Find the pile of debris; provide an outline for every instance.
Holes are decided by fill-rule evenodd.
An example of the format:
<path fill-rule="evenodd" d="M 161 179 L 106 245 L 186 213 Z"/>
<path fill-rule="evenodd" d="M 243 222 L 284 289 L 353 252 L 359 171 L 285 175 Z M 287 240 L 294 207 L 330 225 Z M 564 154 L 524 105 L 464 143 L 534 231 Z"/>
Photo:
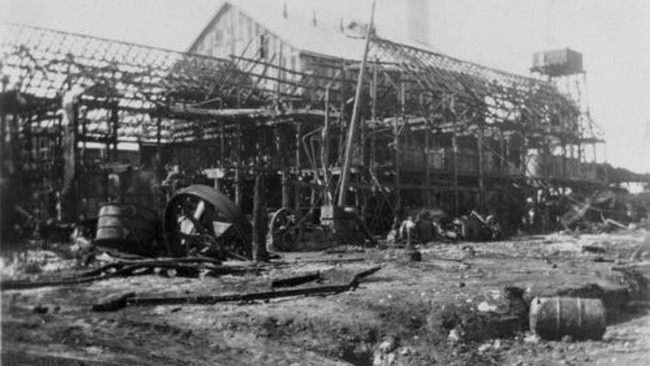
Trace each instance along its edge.
<path fill-rule="evenodd" d="M 396 223 L 388 234 L 386 239 L 389 246 L 393 246 L 398 243 L 405 243 L 408 248 L 414 241 L 424 244 L 435 241 L 448 242 L 469 241 L 474 242 L 498 240 L 504 236 L 501 225 L 493 215 L 484 216 L 473 210 L 469 214 L 450 220 L 445 212 L 439 209 L 427 209 L 419 211 L 416 215 L 410 215 L 400 223 Z"/>
<path fill-rule="evenodd" d="M 647 227 L 648 223 L 648 214 L 646 206 L 641 202 L 637 201 L 634 196 L 624 192 L 617 192 L 610 190 L 605 191 L 598 191 L 581 201 L 569 198 L 571 201 L 571 206 L 561 217 L 560 222 L 563 228 L 568 231 L 598 233 L 609 232 L 617 230 L 625 230 L 634 229 L 638 227 Z"/>

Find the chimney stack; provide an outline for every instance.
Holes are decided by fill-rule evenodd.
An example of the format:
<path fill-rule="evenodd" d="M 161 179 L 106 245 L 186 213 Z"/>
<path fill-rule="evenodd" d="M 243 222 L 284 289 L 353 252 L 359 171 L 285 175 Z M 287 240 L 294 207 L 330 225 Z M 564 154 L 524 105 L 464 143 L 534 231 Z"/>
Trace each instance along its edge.
<path fill-rule="evenodd" d="M 285 0 L 283 3 L 283 18 L 286 19 L 288 18 L 287 4 L 287 0 Z"/>

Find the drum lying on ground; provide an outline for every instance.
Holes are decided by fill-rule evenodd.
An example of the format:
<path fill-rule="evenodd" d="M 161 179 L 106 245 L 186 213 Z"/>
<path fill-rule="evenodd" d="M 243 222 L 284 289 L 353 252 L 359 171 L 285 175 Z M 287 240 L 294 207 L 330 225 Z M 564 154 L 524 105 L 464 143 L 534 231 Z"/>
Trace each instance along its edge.
<path fill-rule="evenodd" d="M 529 314 L 530 329 L 541 337 L 547 339 L 559 339 L 566 335 L 570 335 L 575 339 L 598 339 L 602 338 L 606 328 L 605 308 L 601 299 L 593 298 L 557 297 L 551 298 L 536 298 L 531 302 Z"/>

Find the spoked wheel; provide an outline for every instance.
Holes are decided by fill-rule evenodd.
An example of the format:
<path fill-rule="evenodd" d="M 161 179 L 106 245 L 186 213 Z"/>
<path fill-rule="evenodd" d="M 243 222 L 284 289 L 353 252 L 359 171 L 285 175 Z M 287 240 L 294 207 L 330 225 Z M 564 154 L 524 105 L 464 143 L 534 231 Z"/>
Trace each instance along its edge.
<path fill-rule="evenodd" d="M 251 239 L 252 227 L 239 208 L 227 197 L 208 186 L 202 185 L 193 185 L 178 192 L 171 198 L 165 209 L 164 222 L 165 239 L 169 255 L 177 257 L 198 253 L 217 255 L 221 257 L 252 258 L 252 252 Z"/>
<path fill-rule="evenodd" d="M 288 208 L 281 208 L 273 214 L 270 224 L 270 230 L 273 246 L 281 251 L 291 251 L 296 249 L 300 236 L 300 224 L 295 210 Z"/>

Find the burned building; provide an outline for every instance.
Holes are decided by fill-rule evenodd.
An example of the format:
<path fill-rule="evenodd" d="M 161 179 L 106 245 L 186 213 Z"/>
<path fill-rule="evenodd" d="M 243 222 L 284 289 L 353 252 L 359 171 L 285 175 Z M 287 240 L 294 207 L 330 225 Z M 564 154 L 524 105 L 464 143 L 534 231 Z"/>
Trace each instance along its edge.
<path fill-rule="evenodd" d="M 508 216 L 529 197 L 537 199 L 544 195 L 560 194 L 567 188 L 588 190 L 606 181 L 605 171 L 598 168 L 598 150 L 605 143 L 596 126 L 586 117 L 580 100 L 569 90 L 558 90 L 556 80 L 518 76 L 448 57 L 423 44 L 407 40 L 383 39 L 380 32 L 372 38 L 368 58 L 370 71 L 364 83 L 360 134 L 353 154 L 355 202 L 358 208 L 383 200 L 393 213 L 403 213 L 405 208 L 440 207 L 459 215 L 473 209 Z M 356 23 L 332 25 L 285 12 L 272 12 L 250 6 L 245 2 L 225 3 L 190 48 L 190 52 L 219 57 L 238 55 L 239 66 L 277 97 L 286 110 L 301 108 L 328 112 L 327 129 L 320 120 L 313 126 L 294 117 L 292 133 L 303 134 L 319 129 L 311 139 L 312 150 L 305 149 L 303 159 L 294 158 L 289 164 L 309 177 L 304 168 L 313 168 L 311 180 L 328 189 L 337 183 L 342 160 L 344 140 L 352 109 L 351 102 L 367 28 Z M 556 78 L 574 75 L 583 76 L 580 53 L 560 50 L 534 55 L 535 72 Z M 382 208 L 365 206 L 366 219 L 376 221 Z M 556 73 L 552 75 L 541 67 L 550 65 Z"/>
<path fill-rule="evenodd" d="M 15 205 L 42 218 L 72 221 L 95 215 L 101 202 L 133 200 L 161 211 L 170 194 L 160 184 L 169 165 L 179 166 L 185 181 L 211 185 L 233 200 L 246 213 L 252 212 L 253 181 L 261 173 L 267 178 L 268 208 L 292 208 L 297 214 L 318 223 L 321 207 L 332 205 L 341 194 L 341 173 L 350 172 L 344 205 L 354 206 L 371 232 L 379 234 L 388 230 L 394 219 L 420 208 L 438 207 L 455 216 L 474 210 L 495 215 L 513 229 L 520 225 L 528 203 L 546 210 L 551 197 L 605 185 L 607 179 L 595 153 L 603 141 L 576 101 L 549 80 L 512 74 L 450 57 L 428 47 L 408 41 L 383 38 L 381 31 L 360 23 L 329 25 L 315 18 L 302 20 L 285 12 L 268 13 L 241 3 L 226 2 L 185 54 L 177 52 L 15 24 L 2 24 L 2 91 L 3 221 Z M 358 128 L 347 152 L 345 145 L 356 103 Z M 367 72 L 356 87 L 361 69 Z M 346 153 L 352 163 L 345 169 Z M 14 182 L 22 182 L 19 193 Z"/>

